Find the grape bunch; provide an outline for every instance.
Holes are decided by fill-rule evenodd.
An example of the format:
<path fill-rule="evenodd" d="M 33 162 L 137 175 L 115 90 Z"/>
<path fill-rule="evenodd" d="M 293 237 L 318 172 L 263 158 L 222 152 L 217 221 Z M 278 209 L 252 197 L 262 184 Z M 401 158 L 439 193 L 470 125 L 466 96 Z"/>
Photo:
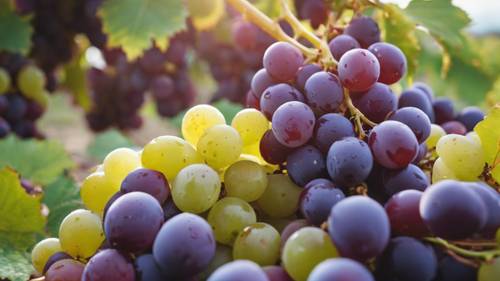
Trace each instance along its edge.
<path fill-rule="evenodd" d="M 12 54 L 4 52 L 0 54 L 0 138 L 4 138 L 11 133 L 13 133 L 22 138 L 41 138 L 43 137 L 36 127 L 35 121 L 40 118 L 44 112 L 47 105 L 47 93 L 46 77 L 43 71 L 27 59 L 17 54 Z"/>

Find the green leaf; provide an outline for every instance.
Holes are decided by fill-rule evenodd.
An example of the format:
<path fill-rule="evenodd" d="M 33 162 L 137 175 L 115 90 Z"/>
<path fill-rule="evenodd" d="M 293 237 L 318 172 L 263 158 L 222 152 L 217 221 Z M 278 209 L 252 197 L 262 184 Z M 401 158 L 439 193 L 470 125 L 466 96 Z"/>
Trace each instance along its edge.
<path fill-rule="evenodd" d="M 89 145 L 87 149 L 87 153 L 99 161 L 102 161 L 108 153 L 117 148 L 124 147 L 133 148 L 134 146 L 133 142 L 118 131 L 116 130 L 109 130 L 99 134 L 94 138 L 93 142 Z"/>
<path fill-rule="evenodd" d="M 13 9 L 9 4 L 7 0 L 0 0 L 0 51 L 3 50 L 16 53 L 28 54 L 31 46 L 31 40 L 32 28 L 27 17 L 22 18 L 15 13 Z"/>
<path fill-rule="evenodd" d="M 44 194 L 43 203 L 48 207 L 49 211 L 47 226 L 48 233 L 52 236 L 57 236 L 58 234 L 59 226 L 63 219 L 72 211 L 84 207 L 80 199 L 78 186 L 76 184 L 73 180 L 66 176 L 61 176 L 53 183 L 47 186 L 44 190 Z"/>
<path fill-rule="evenodd" d="M 4 278 L 11 281 L 24 281 L 28 280 L 31 274 L 34 270 L 31 264 L 31 260 L 29 252 L 20 248 L 16 248 L 9 244 L 5 243 L 0 243 L 0 279 Z"/>
<path fill-rule="evenodd" d="M 496 105 L 487 115 L 484 120 L 478 123 L 474 129 L 474 130 L 478 135 L 481 140 L 481 143 L 483 148 L 487 163 L 493 166 L 500 166 L 498 162 L 500 162 L 500 127 L 498 126 L 500 123 L 500 105 Z M 500 180 L 500 178 L 496 180 Z"/>
<path fill-rule="evenodd" d="M 0 140 L 0 168 L 4 166 L 10 166 L 16 170 L 25 178 L 29 179 L 34 182 L 43 185 L 51 183 L 66 169 L 72 168 L 74 164 L 60 143 L 54 141 L 40 140 L 21 140 L 11 135 L 10 137 Z"/>
<path fill-rule="evenodd" d="M 103 2 L 99 12 L 102 19 L 104 32 L 108 35 L 109 45 L 112 47 L 122 47 L 129 58 L 133 59 L 141 55 L 143 50 L 150 48 L 153 40 L 160 41 L 164 40 L 179 31 L 185 29 L 185 20 L 187 16 L 187 12 L 181 0 L 108 0 Z"/>

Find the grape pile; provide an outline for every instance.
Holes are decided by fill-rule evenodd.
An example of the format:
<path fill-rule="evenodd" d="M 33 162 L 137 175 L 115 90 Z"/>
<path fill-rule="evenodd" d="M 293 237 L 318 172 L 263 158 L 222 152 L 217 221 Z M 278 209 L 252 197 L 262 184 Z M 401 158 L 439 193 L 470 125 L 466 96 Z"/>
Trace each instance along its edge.
<path fill-rule="evenodd" d="M 478 108 L 467 108 L 456 114 L 450 101 L 434 97 L 432 89 L 423 83 L 416 83 L 397 97 L 388 85 L 399 81 L 406 73 L 406 59 L 397 46 L 381 42 L 377 24 L 369 17 L 355 17 L 342 34 L 330 41 L 331 52 L 339 56 L 338 70 L 307 63 L 299 50 L 289 43 L 277 42 L 268 47 L 263 56 L 263 68 L 254 75 L 250 85 L 254 108 L 244 109 L 237 113 L 229 125 L 220 111 L 209 105 L 197 105 L 186 111 L 182 121 L 182 137 L 162 136 L 155 138 L 138 151 L 122 147 L 110 152 L 99 167 L 82 182 L 80 194 L 86 208 L 71 212 L 60 225 L 59 237 L 42 240 L 32 250 L 33 265 L 46 281 L 70 280 L 99 281 L 109 280 L 308 281 L 346 280 L 367 281 L 381 280 L 436 281 L 467 280 L 498 281 L 500 266 L 499 250 L 488 251 L 488 262 L 478 262 L 482 253 L 475 251 L 480 242 L 489 241 L 500 235 L 500 194 L 483 180 L 482 172 L 489 155 L 484 154 L 480 139 L 473 130 L 485 116 Z M 459 248 L 460 243 L 473 245 L 471 250 Z"/>
<path fill-rule="evenodd" d="M 35 122 L 41 117 L 45 110 L 47 103 L 46 76 L 42 70 L 21 55 L 5 53 L 0 53 L 0 138 L 4 138 L 11 133 L 13 133 L 22 138 L 43 138 L 42 134 L 37 130 Z"/>

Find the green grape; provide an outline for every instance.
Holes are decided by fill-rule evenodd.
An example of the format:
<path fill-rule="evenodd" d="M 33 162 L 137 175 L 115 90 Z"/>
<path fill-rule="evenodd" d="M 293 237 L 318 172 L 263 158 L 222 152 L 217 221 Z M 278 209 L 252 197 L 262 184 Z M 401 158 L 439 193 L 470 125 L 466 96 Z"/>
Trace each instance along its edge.
<path fill-rule="evenodd" d="M 295 232 L 286 242 L 282 254 L 282 261 L 285 269 L 294 280 L 299 281 L 306 281 L 310 273 L 317 264 L 329 258 L 333 258 L 338 256 L 337 250 L 332 243 L 330 237 L 324 231 L 319 228 L 313 227 L 304 227 Z"/>
<path fill-rule="evenodd" d="M 199 138 L 204 134 L 207 129 L 215 125 L 226 124 L 225 119 L 221 112 L 216 108 L 210 105 L 203 104 L 197 105 L 189 109 L 185 114 L 182 121 L 182 127 L 181 125 L 182 134 L 185 140 L 193 145 L 197 145 Z"/>
<path fill-rule="evenodd" d="M 59 239 L 55 238 L 47 238 L 37 243 L 33 249 L 32 248 L 31 255 L 32 263 L 37 272 L 42 273 L 46 263 L 48 260 L 54 253 L 62 251 L 61 245 Z"/>
<path fill-rule="evenodd" d="M 500 257 L 498 257 L 489 262 L 483 262 L 479 268 L 478 275 L 478 281 L 496 281 L 500 280 L 498 279 L 500 275 Z"/>
<path fill-rule="evenodd" d="M 205 270 L 199 276 L 200 280 L 205 280 L 217 269 L 221 266 L 232 261 L 233 260 L 232 255 L 232 249 L 228 246 L 217 243 L 216 247 L 215 256 Z"/>
<path fill-rule="evenodd" d="M 221 189 L 221 182 L 216 171 L 204 164 L 192 164 L 182 169 L 173 182 L 171 193 L 174 202 L 179 209 L 183 211 L 198 214 L 208 210 L 213 206 L 218 199 Z"/>
<path fill-rule="evenodd" d="M 140 167 L 141 167 L 141 161 L 137 152 L 131 149 L 127 148 L 118 148 L 109 153 L 104 159 L 103 164 L 104 172 L 109 181 L 120 186 L 124 178 L 132 171 Z"/>
<path fill-rule="evenodd" d="M 234 243 L 233 248 L 233 259 L 245 259 L 253 261 L 262 266 L 271 265 L 275 264 L 278 261 L 280 253 L 280 234 L 275 228 L 268 224 L 264 223 L 256 223 L 248 226 L 239 234 Z"/>
<path fill-rule="evenodd" d="M 197 146 L 197 150 L 204 158 L 206 163 L 215 169 L 222 169 L 237 161 L 242 151 L 242 142 L 239 134 L 233 127 L 226 125 L 216 125 L 206 130 L 199 140 Z"/>
<path fill-rule="evenodd" d="M 431 124 L 431 131 L 429 137 L 427 138 L 425 142 L 426 144 L 428 149 L 431 150 L 435 148 L 437 143 L 442 136 L 446 135 L 446 132 L 440 126 L 435 124 Z"/>
<path fill-rule="evenodd" d="M 199 154 L 193 147 L 193 146 L 181 138 L 173 136 L 161 136 L 154 139 L 145 146 L 141 155 L 142 164 L 144 167 L 162 172 L 169 181 L 175 180 L 174 179 L 181 169 L 189 165 L 203 162 L 202 158 Z"/>
<path fill-rule="evenodd" d="M 237 130 L 241 136 L 244 146 L 250 145 L 259 142 L 263 135 L 269 128 L 269 122 L 263 113 L 257 110 L 252 108 L 248 108 L 240 111 L 236 114 L 232 121 L 231 126 Z"/>
<path fill-rule="evenodd" d="M 216 241 L 231 246 L 241 230 L 242 230 L 247 226 L 256 222 L 256 214 L 252 207 L 246 202 L 238 198 L 230 197 L 225 197 L 217 202 L 210 211 L 207 219 L 209 223 L 214 231 Z"/>
<path fill-rule="evenodd" d="M 114 184 L 109 180 L 103 172 L 95 172 L 91 174 L 84 180 L 80 189 L 80 195 L 83 202 L 86 207 L 93 212 L 100 215 L 102 217 L 105 206 L 109 199 L 120 189 L 120 185 Z"/>
<path fill-rule="evenodd" d="M 481 146 L 477 141 L 462 135 L 450 134 L 440 138 L 436 146 L 436 151 L 439 156 L 447 167 L 461 180 L 474 181 L 482 172 L 484 168 L 485 162 L 484 154 Z"/>
<path fill-rule="evenodd" d="M 302 189 L 291 181 L 288 175 L 284 174 L 274 174 L 268 176 L 268 185 L 263 194 L 257 201 L 259 207 L 269 216 L 273 218 L 284 218 L 292 215 L 297 211 L 299 199 Z"/>
<path fill-rule="evenodd" d="M 0 68 L 0 95 L 7 93 L 7 92 L 10 88 L 11 84 L 11 81 L 9 73 L 3 68 Z"/>
<path fill-rule="evenodd" d="M 454 173 L 451 169 L 447 167 L 443 160 L 439 157 L 438 157 L 434 163 L 432 171 L 432 183 L 435 183 L 442 180 L 449 179 L 458 179 Z"/>
<path fill-rule="evenodd" d="M 255 162 L 245 160 L 243 161 L 239 161 L 231 165 L 225 172 L 224 177 L 225 188 L 228 196 L 237 197 L 246 201 L 251 202 L 257 200 L 264 192 L 267 186 L 268 181 L 266 172 L 264 168 Z"/>
<path fill-rule="evenodd" d="M 65 217 L 62 222 L 59 229 L 59 237 L 62 248 L 65 252 L 76 258 L 88 258 L 94 254 L 104 240 L 104 236 L 101 219 L 95 214 L 87 210 L 79 209 L 72 212 Z"/>
<path fill-rule="evenodd" d="M 45 76 L 42 70 L 37 67 L 32 65 L 29 65 L 20 70 L 17 79 L 17 84 L 22 93 L 26 96 L 32 98 L 38 96 L 43 93 L 46 81 L 45 80 Z"/>
<path fill-rule="evenodd" d="M 213 0 L 209 1 L 203 0 L 187 0 L 186 2 L 190 17 L 192 20 L 193 24 L 197 30 L 206 30 L 214 27 L 224 15 L 224 0 Z"/>

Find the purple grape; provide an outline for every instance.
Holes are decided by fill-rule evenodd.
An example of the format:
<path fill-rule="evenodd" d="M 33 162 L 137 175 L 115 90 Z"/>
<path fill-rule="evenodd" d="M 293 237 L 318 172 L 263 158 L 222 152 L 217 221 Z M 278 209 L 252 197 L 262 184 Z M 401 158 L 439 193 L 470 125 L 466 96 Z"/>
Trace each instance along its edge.
<path fill-rule="evenodd" d="M 416 89 L 415 88 L 420 90 L 424 92 L 430 103 L 432 103 L 434 99 L 434 93 L 431 87 L 426 84 L 422 82 L 415 82 L 412 86 L 412 88 Z"/>
<path fill-rule="evenodd" d="M 419 164 L 425 157 L 428 151 L 427 145 L 424 143 L 423 143 L 419 145 L 418 152 L 413 161 L 412 160 L 412 164 Z"/>
<path fill-rule="evenodd" d="M 327 157 L 327 164 L 328 172 L 334 184 L 343 187 L 351 187 L 361 183 L 368 177 L 372 168 L 373 158 L 370 149 L 366 143 L 354 137 L 348 137 L 341 140 L 334 142 L 330 148 Z"/>
<path fill-rule="evenodd" d="M 486 184 L 481 182 L 477 182 L 475 183 L 467 183 L 468 187 L 474 191 L 480 196 L 482 200 L 485 205 L 487 212 L 487 219 L 485 225 L 481 228 L 481 233 L 489 237 L 494 237 L 496 232 L 500 227 L 500 196 L 498 192 L 494 189 Z"/>
<path fill-rule="evenodd" d="M 27 103 L 25 99 L 18 95 L 9 95 L 7 96 L 8 102 L 8 106 L 7 110 L 5 114 L 5 118 L 11 122 L 18 121 L 20 121 L 25 115 L 27 111 Z"/>
<path fill-rule="evenodd" d="M 482 199 L 477 193 L 464 183 L 452 180 L 444 180 L 430 186 L 423 194 L 420 204 L 420 214 L 426 225 L 433 234 L 441 238 L 455 240 L 467 238 L 483 228 L 487 220 L 487 209 Z"/>
<path fill-rule="evenodd" d="M 467 129 L 461 122 L 457 121 L 448 121 L 444 123 L 443 123 L 440 125 L 446 133 L 447 134 L 455 134 L 464 135 L 467 133 Z"/>
<path fill-rule="evenodd" d="M 350 259 L 344 258 L 334 258 L 323 261 L 316 266 L 310 274 L 307 280 L 310 281 L 328 281 L 339 280 L 371 281 L 375 281 L 375 280 L 369 270 L 362 264 L 356 261 Z"/>
<path fill-rule="evenodd" d="M 380 30 L 377 23 L 371 18 L 366 16 L 359 16 L 351 20 L 351 21 L 344 31 L 344 34 L 350 35 L 358 41 L 362 48 L 367 48 L 371 45 L 375 43 L 380 41 Z"/>
<path fill-rule="evenodd" d="M 209 264 L 215 254 L 216 246 L 212 228 L 203 218 L 189 213 L 182 213 L 168 220 L 162 227 L 155 240 L 153 248 L 153 254 L 156 261 L 166 276 L 176 280 L 189 277 L 194 276 L 203 271 Z"/>
<path fill-rule="evenodd" d="M 162 281 L 166 279 L 158 265 L 154 259 L 153 254 L 144 254 L 136 258 L 134 263 L 137 275 L 137 281 Z"/>
<path fill-rule="evenodd" d="M 281 105 L 287 102 L 293 101 L 297 101 L 304 102 L 305 100 L 303 94 L 293 87 L 287 84 L 281 83 L 276 85 L 271 86 L 266 89 L 260 98 L 260 107 L 263 114 L 271 121 L 274 113 Z"/>
<path fill-rule="evenodd" d="M 155 77 L 153 81 L 151 83 L 151 91 L 155 98 L 158 99 L 167 99 L 171 97 L 175 94 L 175 86 L 174 82 L 171 77 L 170 77 L 166 75 L 161 75 L 156 77 Z"/>
<path fill-rule="evenodd" d="M 252 90 L 249 90 L 246 95 L 245 103 L 246 107 L 256 109 L 260 111 L 260 101 L 255 95 Z"/>
<path fill-rule="evenodd" d="M 422 237 L 429 235 L 429 231 L 424 223 L 419 211 L 419 206 L 423 193 L 420 191 L 411 189 L 402 191 L 393 195 L 385 205 L 385 209 L 390 221 L 391 228 L 394 234 L 418 237 Z"/>
<path fill-rule="evenodd" d="M 434 122 L 434 113 L 431 101 L 430 101 L 425 92 L 417 88 L 414 88 L 407 90 L 402 93 L 399 98 L 398 104 L 398 108 L 410 107 L 414 107 L 418 108 L 424 112 L 429 118 L 431 122 Z"/>
<path fill-rule="evenodd" d="M 322 153 L 318 149 L 311 145 L 307 145 L 297 149 L 290 154 L 287 158 L 287 168 L 288 174 L 292 181 L 299 186 L 303 187 L 309 182 L 314 179 L 323 177 L 327 176 L 326 165 L 325 160 Z"/>
<path fill-rule="evenodd" d="M 326 113 L 337 112 L 343 103 L 344 99 L 343 88 L 337 76 L 331 73 L 323 71 L 321 71 L 312 75 L 307 81 L 305 85 L 305 95 L 307 103 L 317 115 L 322 115 Z"/>
<path fill-rule="evenodd" d="M 0 116 L 2 116 L 2 118 L 7 111 L 9 104 L 8 105 L 8 100 L 6 95 L 0 95 Z"/>
<path fill-rule="evenodd" d="M 234 280 L 243 281 L 269 281 L 269 280 L 265 272 L 255 263 L 251 261 L 247 260 L 237 260 L 226 264 L 220 267 L 212 273 L 212 275 L 206 281 L 236 281 Z"/>
<path fill-rule="evenodd" d="M 286 242 L 290 237 L 291 235 L 300 229 L 304 227 L 309 226 L 309 223 L 304 219 L 299 219 L 291 222 L 282 230 L 281 235 L 281 244 L 280 246 L 282 250 Z"/>
<path fill-rule="evenodd" d="M 251 81 L 251 89 L 253 93 L 257 98 L 258 99 L 260 99 L 266 89 L 273 85 L 277 84 L 274 80 L 268 73 L 265 68 L 263 68 L 256 72 Z"/>
<path fill-rule="evenodd" d="M 11 131 L 10 125 L 9 124 L 6 120 L 1 117 L 0 118 L 0 138 L 3 138 L 7 136 Z"/>
<path fill-rule="evenodd" d="M 465 125 L 467 131 L 472 131 L 476 125 L 478 123 L 483 120 L 485 115 L 484 114 L 479 108 L 475 107 L 466 107 L 460 111 L 456 119 L 458 121 Z"/>
<path fill-rule="evenodd" d="M 374 122 L 379 123 L 383 121 L 388 117 L 390 113 L 394 112 L 397 108 L 397 99 L 390 87 L 384 84 L 378 82 L 371 88 L 367 92 L 358 93 L 354 94 L 352 100 L 354 105 L 369 119 Z"/>
<path fill-rule="evenodd" d="M 293 281 L 293 280 L 284 269 L 280 266 L 273 265 L 271 266 L 266 266 L 262 268 L 265 273 L 270 281 Z"/>
<path fill-rule="evenodd" d="M 27 109 L 24 118 L 30 121 L 35 121 L 40 118 L 43 114 L 45 110 L 41 105 L 36 102 L 30 101 L 28 101 L 27 104 Z"/>
<path fill-rule="evenodd" d="M 133 265 L 129 259 L 118 251 L 114 249 L 107 249 L 99 252 L 91 258 L 85 267 L 81 281 L 108 281 L 112 280 L 129 281 L 135 281 L 135 271 Z"/>
<path fill-rule="evenodd" d="M 397 170 L 383 169 L 382 172 L 382 181 L 383 187 L 387 195 L 391 196 L 395 194 L 404 190 L 413 189 L 423 191 L 430 185 L 430 181 L 426 174 L 419 167 L 412 164 L 409 164 L 408 166 L 402 169 Z"/>
<path fill-rule="evenodd" d="M 305 189 L 306 189 L 312 186 L 317 185 L 321 185 L 329 187 L 335 187 L 335 185 L 330 180 L 323 178 L 319 178 L 312 180 L 305 185 L 304 188 Z"/>
<path fill-rule="evenodd" d="M 322 69 L 319 65 L 315 64 L 307 64 L 300 67 L 296 75 L 296 83 L 295 83 L 297 87 L 300 91 L 304 91 L 306 82 L 312 75 L 318 72 L 322 71 Z"/>
<path fill-rule="evenodd" d="M 414 134 L 409 127 L 402 123 L 401 122 L 389 120 L 381 123 L 373 128 L 368 137 L 368 143 L 376 161 L 383 166 L 390 169 L 398 169 L 403 168 L 410 164 L 417 154 L 418 150 L 418 142 Z"/>
<path fill-rule="evenodd" d="M 388 216 L 382 206 L 372 199 L 364 196 L 351 196 L 337 203 L 332 208 L 328 222 L 329 228 L 329 234 L 341 256 L 354 259 L 360 261 L 365 261 L 380 255 L 389 241 L 390 235 L 390 228 Z"/>
<path fill-rule="evenodd" d="M 450 256 L 446 256 L 440 260 L 438 268 L 438 274 L 436 280 L 443 281 L 477 281 L 477 268 L 463 263 L 458 261 L 454 258 Z"/>
<path fill-rule="evenodd" d="M 45 279 L 43 280 L 50 281 L 80 281 L 82 277 L 83 271 L 84 273 L 85 264 L 75 260 L 71 259 L 63 259 L 56 262 L 50 266 L 45 274 Z"/>
<path fill-rule="evenodd" d="M 354 137 L 355 135 L 354 127 L 350 121 L 342 115 L 334 113 L 329 113 L 324 115 L 317 119 L 314 134 L 313 141 L 315 146 L 320 149 L 321 153 L 327 154 L 330 147 L 334 142 L 342 139 L 346 137 Z"/>
<path fill-rule="evenodd" d="M 427 138 L 429 137 L 431 129 L 431 124 L 430 120 L 426 114 L 418 108 L 414 107 L 405 107 L 399 109 L 392 114 L 389 119 L 392 120 L 398 121 L 406 125 L 412 130 L 420 144 L 424 143 Z"/>
<path fill-rule="evenodd" d="M 182 211 L 178 209 L 178 208 L 173 200 L 171 196 L 167 198 L 166 202 L 162 206 L 164 214 L 164 220 L 167 221 L 171 218 L 181 213 L 182 213 Z"/>
<path fill-rule="evenodd" d="M 440 98 L 436 98 L 433 102 L 433 110 L 435 114 L 435 120 L 436 124 L 442 124 L 448 121 L 452 121 L 455 117 L 455 115 L 453 101 L 448 98 L 444 97 L 438 97 Z"/>
<path fill-rule="evenodd" d="M 329 10 L 324 0 L 307 0 L 309 1 L 304 1 L 300 8 L 299 13 L 300 18 L 304 19 L 308 19 L 310 21 L 311 25 L 314 29 L 318 28 L 320 25 L 325 23 L 328 19 Z"/>
<path fill-rule="evenodd" d="M 250 51 L 256 47 L 257 27 L 251 23 L 241 18 L 238 18 L 232 23 L 231 30 L 232 37 L 236 46 L 242 50 L 246 51 Z"/>
<path fill-rule="evenodd" d="M 119 191 L 117 191 L 117 192 L 113 194 L 107 202 L 104 208 L 103 213 L 103 222 L 105 218 L 109 209 L 114 202 L 124 194 L 123 192 Z"/>
<path fill-rule="evenodd" d="M 309 106 L 301 102 L 295 101 L 291 101 L 282 105 L 277 109 L 272 118 L 272 123 L 273 125 L 272 130 L 277 140 L 283 145 L 291 148 L 295 148 L 303 145 L 309 141 L 312 137 L 315 123 L 315 117 L 313 112 Z"/>
<path fill-rule="evenodd" d="M 302 66 L 304 59 L 300 50 L 295 47 L 289 43 L 285 42 L 275 42 L 265 51 L 263 59 L 263 64 L 267 72 L 276 80 L 280 82 L 285 82 L 293 80 L 300 66 Z"/>
<path fill-rule="evenodd" d="M 332 54 L 337 61 L 348 51 L 354 49 L 359 48 L 361 47 L 359 43 L 352 36 L 344 34 L 342 34 L 333 38 L 329 43 L 329 48 Z"/>
<path fill-rule="evenodd" d="M 170 187 L 168 182 L 164 175 L 160 172 L 153 170 L 144 168 L 140 168 L 133 171 L 128 174 L 122 182 L 120 191 L 125 194 L 131 192 L 138 191 L 146 193 L 152 196 L 157 199 L 160 204 L 164 203 L 168 197 L 170 193 Z"/>
<path fill-rule="evenodd" d="M 354 92 L 360 92 L 369 90 L 373 86 L 374 86 L 378 79 L 380 74 L 380 66 L 376 57 L 368 51 L 363 49 L 358 48 L 347 51 L 340 59 L 338 65 L 338 71 L 340 80 L 343 86 Z"/>
<path fill-rule="evenodd" d="M 310 224 L 314 225 L 319 226 L 327 220 L 331 209 L 337 203 L 345 198 L 344 193 L 339 189 L 332 186 L 321 184 L 317 184 L 309 187 L 305 189 L 301 194 L 299 204 L 299 208 L 302 214 Z"/>
<path fill-rule="evenodd" d="M 287 157 L 292 151 L 292 149 L 281 144 L 276 138 L 272 130 L 268 130 L 263 136 L 260 141 L 260 152 L 264 160 L 269 163 L 277 165 L 285 162 Z"/>
<path fill-rule="evenodd" d="M 50 267 L 55 263 L 58 261 L 66 259 L 73 259 L 70 255 L 64 252 L 56 252 L 49 257 L 43 269 L 43 272 L 41 273 L 45 274 Z"/>
<path fill-rule="evenodd" d="M 392 44 L 384 42 L 379 42 L 371 45 L 368 49 L 371 52 L 376 56 L 379 62 L 380 66 L 380 76 L 378 81 L 388 85 L 393 84 L 397 82 L 405 75 L 407 68 L 407 63 L 406 58 L 403 52 L 396 46 Z"/>
<path fill-rule="evenodd" d="M 17 135 L 23 139 L 27 138 L 31 138 L 35 136 L 36 130 L 36 129 L 35 125 L 33 121 L 25 120 L 19 120 L 12 124 L 12 131 Z"/>
<path fill-rule="evenodd" d="M 150 249 L 160 228 L 163 223 L 164 217 L 162 208 L 156 199 L 147 193 L 139 192 L 131 192 L 125 194 L 120 197 L 111 205 L 106 214 L 104 222 L 104 230 L 107 238 L 113 247 L 126 252 L 135 253 L 140 253 Z"/>

